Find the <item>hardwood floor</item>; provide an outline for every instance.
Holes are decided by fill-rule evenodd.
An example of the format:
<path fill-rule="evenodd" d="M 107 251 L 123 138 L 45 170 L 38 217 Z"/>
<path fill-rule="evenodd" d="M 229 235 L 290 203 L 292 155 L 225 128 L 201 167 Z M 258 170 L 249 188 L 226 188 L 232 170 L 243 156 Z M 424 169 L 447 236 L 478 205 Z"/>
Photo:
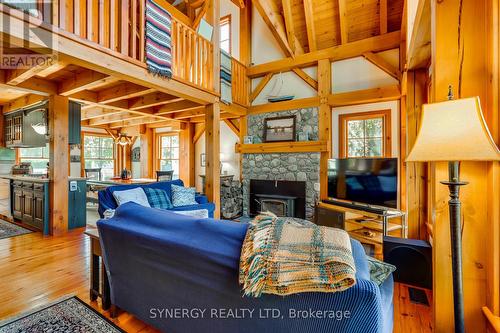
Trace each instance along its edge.
<path fill-rule="evenodd" d="M 66 296 L 76 295 L 109 318 L 109 312 L 103 312 L 97 302 L 90 302 L 89 295 L 89 241 L 81 229 L 58 237 L 45 237 L 38 233 L 33 233 L 16 237 L 0 240 L 0 320 L 28 311 Z M 404 285 L 396 284 L 394 300 L 395 315 L 394 328 L 394 333 L 432 332 L 432 319 L 430 307 L 414 304 L 409 301 L 408 290 Z M 138 332 L 144 333 L 159 332 L 128 313 L 122 313 L 113 321 L 125 331 L 133 333 Z"/>

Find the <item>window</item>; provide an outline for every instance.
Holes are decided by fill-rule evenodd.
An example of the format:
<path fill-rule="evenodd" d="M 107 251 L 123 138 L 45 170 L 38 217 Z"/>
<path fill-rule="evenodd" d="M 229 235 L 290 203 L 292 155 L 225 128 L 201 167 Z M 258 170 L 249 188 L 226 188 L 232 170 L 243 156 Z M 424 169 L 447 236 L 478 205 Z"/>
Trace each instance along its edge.
<path fill-rule="evenodd" d="M 34 174 L 47 174 L 47 165 L 49 162 L 49 150 L 48 145 L 44 147 L 28 148 L 19 148 L 19 156 L 20 162 L 31 162 Z"/>
<path fill-rule="evenodd" d="M 365 112 L 361 113 L 345 114 L 339 116 L 340 139 L 339 142 L 341 158 L 352 157 L 390 157 L 391 153 L 390 114 L 390 110 L 380 110 L 382 111 Z"/>
<path fill-rule="evenodd" d="M 231 17 L 232 16 L 228 15 L 226 16 L 221 18 L 220 23 L 220 48 L 230 54 L 231 54 Z"/>
<path fill-rule="evenodd" d="M 179 178 L 179 136 L 176 134 L 173 135 L 168 134 L 164 135 L 158 135 L 159 149 L 158 170 L 165 171 L 174 170 L 174 179 Z"/>
<path fill-rule="evenodd" d="M 99 135 L 84 135 L 84 140 L 83 155 L 82 159 L 84 168 L 101 168 L 101 177 L 104 179 L 108 179 L 114 176 L 114 140 L 110 137 Z"/>

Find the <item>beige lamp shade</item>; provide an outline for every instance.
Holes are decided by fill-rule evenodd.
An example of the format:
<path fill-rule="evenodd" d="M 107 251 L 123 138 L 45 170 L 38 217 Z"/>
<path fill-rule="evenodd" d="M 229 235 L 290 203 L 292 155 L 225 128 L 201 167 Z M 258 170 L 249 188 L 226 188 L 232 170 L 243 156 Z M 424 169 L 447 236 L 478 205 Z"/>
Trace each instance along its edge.
<path fill-rule="evenodd" d="M 406 160 L 408 162 L 441 161 L 495 161 L 500 160 L 500 152 L 491 135 L 482 114 L 479 97 L 461 99 L 423 105 L 420 128 L 414 145 Z"/>

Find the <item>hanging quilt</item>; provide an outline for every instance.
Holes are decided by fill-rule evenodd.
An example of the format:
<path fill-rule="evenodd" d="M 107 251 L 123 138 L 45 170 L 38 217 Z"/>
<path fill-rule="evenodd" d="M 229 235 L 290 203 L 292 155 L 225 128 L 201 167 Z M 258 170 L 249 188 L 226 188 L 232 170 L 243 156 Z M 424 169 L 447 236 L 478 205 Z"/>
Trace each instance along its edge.
<path fill-rule="evenodd" d="M 232 68 L 231 70 L 232 63 L 231 56 L 227 53 L 221 49 L 221 62 L 220 79 L 221 101 L 227 104 L 232 104 Z"/>
<path fill-rule="evenodd" d="M 172 63 L 171 40 L 171 29 L 172 25 L 170 13 L 156 3 L 152 0 L 146 0 L 146 51 L 146 62 L 149 72 L 165 77 L 170 78 L 172 77 Z"/>

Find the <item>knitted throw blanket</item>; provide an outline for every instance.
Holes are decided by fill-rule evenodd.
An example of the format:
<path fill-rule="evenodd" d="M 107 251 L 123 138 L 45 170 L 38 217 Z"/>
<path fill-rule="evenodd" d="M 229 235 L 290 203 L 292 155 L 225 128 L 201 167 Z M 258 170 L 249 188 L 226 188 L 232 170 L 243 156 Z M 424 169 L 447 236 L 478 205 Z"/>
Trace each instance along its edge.
<path fill-rule="evenodd" d="M 356 270 L 350 242 L 348 234 L 344 230 L 320 226 L 307 221 L 299 222 L 295 219 L 281 218 L 271 215 L 260 215 L 251 222 L 244 241 L 240 260 L 239 281 L 242 285 L 246 296 L 258 297 L 263 293 L 283 295 L 305 292 L 336 292 L 345 290 L 351 287 L 356 283 L 355 276 Z"/>
<path fill-rule="evenodd" d="M 146 62 L 149 72 L 168 78 L 172 78 L 172 64 L 171 41 L 171 14 L 152 0 L 146 0 L 146 23 L 145 27 L 146 35 Z"/>

